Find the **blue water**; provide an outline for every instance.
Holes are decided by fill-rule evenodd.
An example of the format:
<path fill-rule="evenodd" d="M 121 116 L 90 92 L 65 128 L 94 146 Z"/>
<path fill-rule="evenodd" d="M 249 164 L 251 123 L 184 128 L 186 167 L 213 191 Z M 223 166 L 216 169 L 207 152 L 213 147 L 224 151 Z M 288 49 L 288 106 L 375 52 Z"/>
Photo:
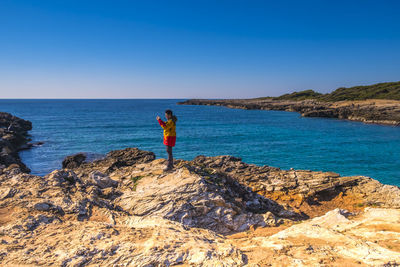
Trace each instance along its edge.
<path fill-rule="evenodd" d="M 333 171 L 343 175 L 363 175 L 372 177 L 386 184 L 400 185 L 400 127 L 369 125 L 357 122 L 318 118 L 304 118 L 293 112 L 231 109 L 213 106 L 184 106 L 176 105 L 177 100 L 0 100 L 0 111 L 8 112 L 33 122 L 33 129 L 30 133 L 34 141 L 45 141 L 43 146 L 21 152 L 22 159 L 32 170 L 33 174 L 43 175 L 61 166 L 64 157 L 81 151 L 104 154 L 111 150 L 133 147 L 153 151 L 159 157 L 166 157 L 162 141 L 162 131 L 155 119 L 157 115 L 163 116 L 165 109 L 172 109 L 178 117 L 177 130 L 177 145 L 174 149 L 174 157 L 190 160 L 201 154 L 209 156 L 222 155 L 232 155 L 240 157 L 246 162 L 261 165 L 268 165 L 283 168 L 308 169 L 318 171 Z"/>

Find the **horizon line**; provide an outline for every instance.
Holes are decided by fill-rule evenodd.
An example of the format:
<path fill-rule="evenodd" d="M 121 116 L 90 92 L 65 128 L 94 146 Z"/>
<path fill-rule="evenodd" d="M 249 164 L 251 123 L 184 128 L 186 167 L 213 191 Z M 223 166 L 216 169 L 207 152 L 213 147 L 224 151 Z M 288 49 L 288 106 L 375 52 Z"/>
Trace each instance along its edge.
<path fill-rule="evenodd" d="M 0 100 L 126 100 L 133 99 L 131 100 L 138 99 L 138 100 L 145 99 L 160 99 L 158 100 L 167 99 L 189 99 L 191 98 L 0 98 Z"/>

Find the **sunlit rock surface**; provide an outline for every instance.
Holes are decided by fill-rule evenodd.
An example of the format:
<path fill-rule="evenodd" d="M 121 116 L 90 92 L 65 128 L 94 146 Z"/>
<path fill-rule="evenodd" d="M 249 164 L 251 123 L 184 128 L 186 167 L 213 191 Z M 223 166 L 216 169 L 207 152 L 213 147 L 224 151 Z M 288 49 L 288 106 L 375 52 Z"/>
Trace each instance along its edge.
<path fill-rule="evenodd" d="M 292 170 L 288 171 L 266 166 L 261 167 L 243 163 L 240 159 L 228 156 L 212 157 L 199 156 L 192 161 L 177 160 L 173 172 L 163 172 L 166 161 L 162 159 L 156 160 L 153 153 L 133 148 L 110 152 L 105 158 L 92 162 L 74 164 L 74 160 L 68 160 L 71 168 L 56 170 L 43 177 L 31 175 L 22 171 L 17 164 L 3 168 L 0 177 L 0 265 L 11 266 L 19 265 L 98 266 L 229 266 L 340 266 L 358 265 L 385 266 L 400 264 L 400 231 L 399 188 L 382 184 L 368 177 L 341 177 L 334 173 L 328 173 Z"/>

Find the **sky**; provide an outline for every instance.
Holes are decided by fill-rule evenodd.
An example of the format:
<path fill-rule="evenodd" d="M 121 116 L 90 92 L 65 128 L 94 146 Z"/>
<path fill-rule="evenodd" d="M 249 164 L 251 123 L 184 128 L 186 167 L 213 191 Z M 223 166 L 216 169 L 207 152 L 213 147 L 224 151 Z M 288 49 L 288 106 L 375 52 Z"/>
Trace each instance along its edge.
<path fill-rule="evenodd" d="M 0 98 L 244 98 L 279 95 L 290 92 L 311 89 L 324 93 L 330 92 L 338 88 L 400 80 L 400 1 L 340 0 L 266 1 L 220 1 L 216 0 L 154 1 L 106 1 L 42 0 L 38 1 L 0 0 Z"/>

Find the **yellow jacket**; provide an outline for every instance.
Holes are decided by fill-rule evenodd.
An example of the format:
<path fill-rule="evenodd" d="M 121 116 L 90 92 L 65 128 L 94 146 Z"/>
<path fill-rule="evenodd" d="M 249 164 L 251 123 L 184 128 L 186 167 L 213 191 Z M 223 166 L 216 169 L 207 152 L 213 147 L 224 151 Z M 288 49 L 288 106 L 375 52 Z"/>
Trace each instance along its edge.
<path fill-rule="evenodd" d="M 161 127 L 163 128 L 164 132 L 164 141 L 163 143 L 168 146 L 175 146 L 176 138 L 176 126 L 174 122 L 170 119 L 166 122 L 162 121 L 160 118 L 158 121 Z"/>

